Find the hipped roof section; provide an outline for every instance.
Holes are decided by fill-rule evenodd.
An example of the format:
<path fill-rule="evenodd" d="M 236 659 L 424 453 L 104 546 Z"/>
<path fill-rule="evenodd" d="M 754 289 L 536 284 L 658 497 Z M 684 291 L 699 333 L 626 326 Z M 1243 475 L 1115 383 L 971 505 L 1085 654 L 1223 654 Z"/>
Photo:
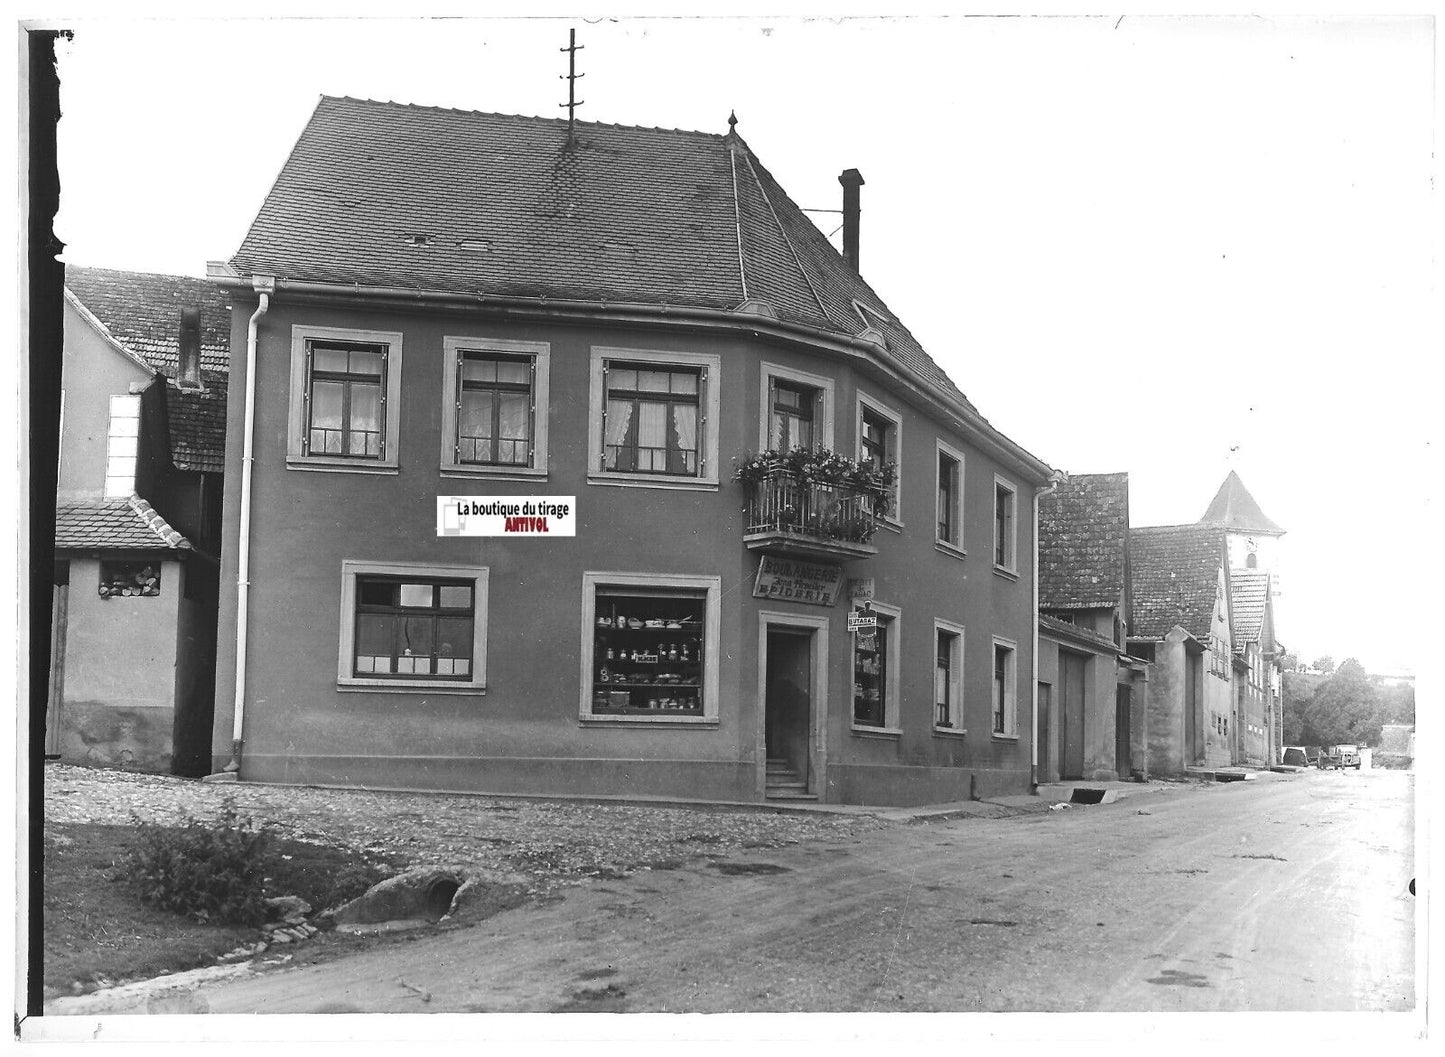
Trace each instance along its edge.
<path fill-rule="evenodd" d="M 1231 470 L 1200 521 L 1201 524 L 1219 524 L 1234 532 L 1251 532 L 1264 535 L 1283 535 L 1285 530 L 1265 515 L 1256 500 L 1244 485 L 1237 473 Z"/>
<path fill-rule="evenodd" d="M 447 294 L 560 299 L 734 311 L 746 302 L 765 302 L 780 320 L 856 340 L 871 326 L 883 334 L 884 354 L 940 395 L 977 413 L 958 388 L 782 189 L 738 135 L 577 122 L 570 148 L 566 121 L 323 96 L 230 265 L 243 275 L 268 274 L 284 280 L 410 289 Z"/>

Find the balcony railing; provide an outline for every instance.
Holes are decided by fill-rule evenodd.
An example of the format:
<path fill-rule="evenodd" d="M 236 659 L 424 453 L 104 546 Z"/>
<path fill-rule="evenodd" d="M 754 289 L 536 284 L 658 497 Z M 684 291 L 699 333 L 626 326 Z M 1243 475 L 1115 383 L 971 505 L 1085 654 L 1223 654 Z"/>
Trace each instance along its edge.
<path fill-rule="evenodd" d="M 745 542 L 750 549 L 783 553 L 839 558 L 864 557 L 878 553 L 870 542 L 876 530 L 875 496 L 872 492 L 842 485 L 806 481 L 780 468 L 752 485 L 745 509 Z"/>

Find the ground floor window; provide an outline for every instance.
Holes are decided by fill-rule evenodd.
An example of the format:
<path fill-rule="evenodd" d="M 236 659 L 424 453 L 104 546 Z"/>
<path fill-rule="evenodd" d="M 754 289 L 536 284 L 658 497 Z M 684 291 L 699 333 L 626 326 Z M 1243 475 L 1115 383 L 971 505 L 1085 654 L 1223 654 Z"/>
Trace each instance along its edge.
<path fill-rule="evenodd" d="M 582 716 L 643 722 L 703 720 L 716 717 L 720 579 L 710 576 L 588 573 L 584 574 Z"/>
<path fill-rule="evenodd" d="M 894 728 L 898 711 L 898 684 L 897 661 L 899 654 L 899 610 L 872 602 L 871 607 L 878 626 L 874 629 L 853 632 L 853 726 L 860 728 Z"/>
<path fill-rule="evenodd" d="M 1016 649 L 1012 643 L 995 639 L 993 649 L 992 724 L 994 734 L 1013 736 L 1016 732 Z"/>
<path fill-rule="evenodd" d="M 941 729 L 963 730 L 962 685 L 963 627 L 938 620 L 935 625 L 935 726 Z"/>
<path fill-rule="evenodd" d="M 341 686 L 389 687 L 398 689 L 448 687 L 479 689 L 484 688 L 487 569 L 364 562 L 344 562 L 343 567 L 343 621 L 338 676 Z"/>
<path fill-rule="evenodd" d="M 648 590 L 598 587 L 595 602 L 593 661 L 593 715 L 652 715 L 660 712 L 702 716 L 703 651 L 706 593 L 698 591 L 657 592 Z"/>

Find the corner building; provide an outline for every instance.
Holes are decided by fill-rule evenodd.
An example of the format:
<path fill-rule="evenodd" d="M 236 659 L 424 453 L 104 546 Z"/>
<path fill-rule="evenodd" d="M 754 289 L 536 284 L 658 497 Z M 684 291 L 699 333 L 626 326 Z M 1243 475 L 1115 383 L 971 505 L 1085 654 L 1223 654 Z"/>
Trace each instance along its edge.
<path fill-rule="evenodd" d="M 740 136 L 597 125 L 323 97 L 236 256 L 210 270 L 234 301 L 226 501 L 214 762 L 246 779 L 353 786 L 718 799 L 812 798 L 839 803 L 914 804 L 1028 790 L 1034 759 L 1036 497 L 1051 468 L 991 427 L 858 274 L 858 172 L 844 173 L 846 257 L 836 251 L 775 182 Z M 577 536 L 438 537 L 437 496 L 575 496 Z M 824 449 L 848 457 L 852 477 L 821 480 L 805 465 Z M 892 484 L 858 484 L 858 467 L 897 465 Z M 751 458 L 775 448 L 805 450 L 790 465 Z M 877 627 L 850 632 L 848 616 L 867 605 Z"/>

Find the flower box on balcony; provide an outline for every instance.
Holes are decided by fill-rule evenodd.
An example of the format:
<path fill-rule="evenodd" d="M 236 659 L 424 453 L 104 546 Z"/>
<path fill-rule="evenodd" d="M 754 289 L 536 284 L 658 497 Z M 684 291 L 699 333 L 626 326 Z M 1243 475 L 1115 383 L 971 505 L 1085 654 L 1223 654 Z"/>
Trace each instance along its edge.
<path fill-rule="evenodd" d="M 893 467 L 880 469 L 825 451 L 794 449 L 790 453 L 764 452 L 748 458 L 733 476 L 748 488 L 745 512 L 744 540 L 749 549 L 801 557 L 844 559 L 869 557 L 878 551 L 870 542 L 876 530 L 878 517 L 886 508 Z"/>

